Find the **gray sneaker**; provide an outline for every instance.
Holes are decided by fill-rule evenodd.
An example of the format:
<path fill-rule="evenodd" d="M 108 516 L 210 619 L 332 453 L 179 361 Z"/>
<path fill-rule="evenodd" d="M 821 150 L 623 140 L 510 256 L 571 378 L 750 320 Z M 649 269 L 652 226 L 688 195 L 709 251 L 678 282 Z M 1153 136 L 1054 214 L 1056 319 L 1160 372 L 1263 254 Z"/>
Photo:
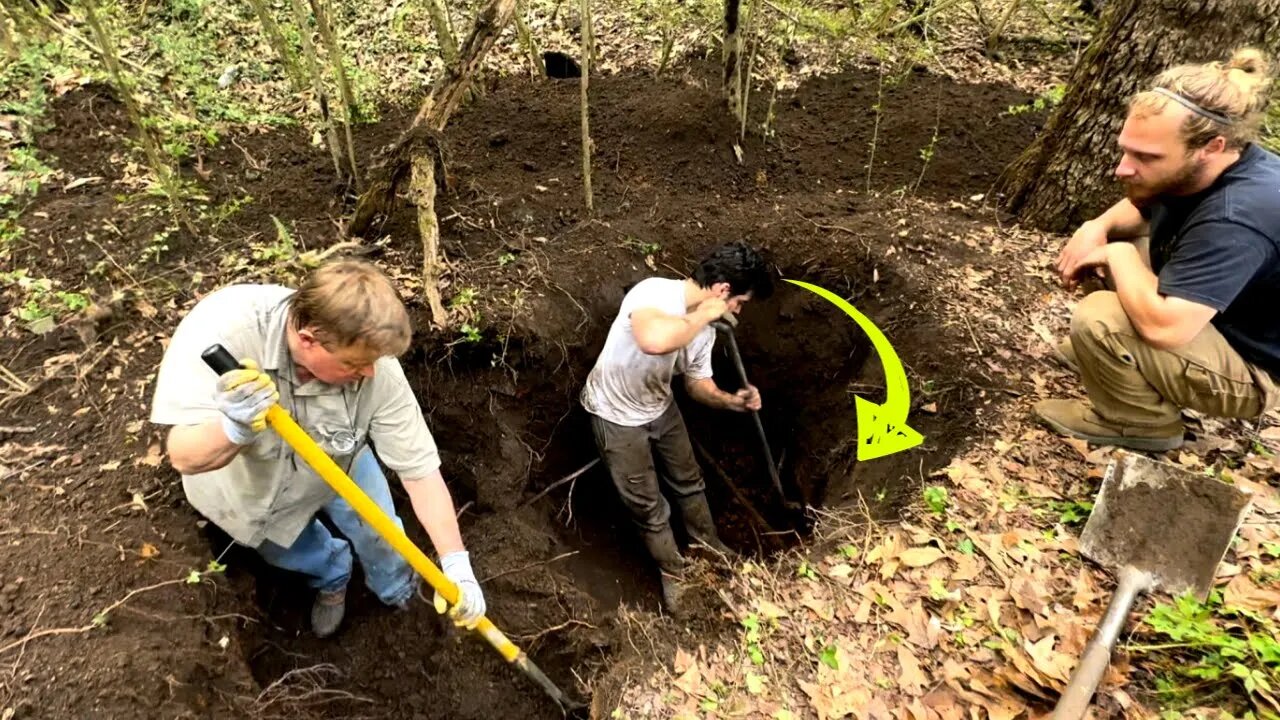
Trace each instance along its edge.
<path fill-rule="evenodd" d="M 340 626 L 345 614 L 345 588 L 334 592 L 319 591 L 313 604 L 311 615 L 311 623 L 313 631 L 317 637 L 325 638 L 334 634 Z"/>

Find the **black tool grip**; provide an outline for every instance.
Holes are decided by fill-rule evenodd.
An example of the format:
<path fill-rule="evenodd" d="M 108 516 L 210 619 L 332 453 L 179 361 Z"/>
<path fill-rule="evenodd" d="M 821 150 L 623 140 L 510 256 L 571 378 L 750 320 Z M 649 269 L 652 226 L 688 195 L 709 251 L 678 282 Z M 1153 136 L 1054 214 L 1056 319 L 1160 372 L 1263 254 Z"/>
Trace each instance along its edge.
<path fill-rule="evenodd" d="M 202 360 L 218 375 L 222 375 L 228 372 L 241 368 L 239 361 L 221 344 L 214 344 L 206 349 L 201 356 Z"/>

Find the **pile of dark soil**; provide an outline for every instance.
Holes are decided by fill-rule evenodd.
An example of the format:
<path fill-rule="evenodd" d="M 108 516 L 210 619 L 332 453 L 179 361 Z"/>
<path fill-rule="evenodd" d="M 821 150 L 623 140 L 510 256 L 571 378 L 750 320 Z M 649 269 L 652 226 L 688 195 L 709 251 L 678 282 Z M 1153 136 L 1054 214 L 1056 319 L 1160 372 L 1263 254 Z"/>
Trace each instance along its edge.
<path fill-rule="evenodd" d="M 885 91 L 877 125 L 877 75 L 861 72 L 811 80 L 779 100 L 776 133 L 764 144 L 756 134 L 742 142 L 743 163 L 733 153 L 734 127 L 724 120 L 712 67 L 658 79 L 633 74 L 592 80 L 596 217 L 582 214 L 576 83 L 503 81 L 459 115 L 448 130 L 451 188 L 438 202 L 450 275 L 445 294 L 482 340 L 428 328 L 421 299 L 409 293 L 421 322 L 420 343 L 404 360 L 440 446 L 466 538 L 490 601 L 491 616 L 562 685 L 593 677 L 616 641 L 610 624 L 619 601 L 657 610 L 656 579 L 600 466 L 531 505 L 524 500 L 596 456 L 576 395 L 626 288 L 646 276 L 683 274 L 713 244 L 742 238 L 767 249 L 781 275 L 815 282 L 849 298 L 889 335 L 913 378 L 958 378 L 961 338 L 939 323 L 928 279 L 934 265 L 986 262 L 978 251 L 947 241 L 980 223 L 968 209 L 947 209 L 946 201 L 982 193 L 1034 133 L 1036 118 L 992 112 L 1027 100 L 1015 90 L 916 75 Z M 309 250 L 338 242 L 336 222 L 351 206 L 334 183 L 327 155 L 298 129 L 234 137 L 187 169 L 212 198 L 196 232 L 168 227 L 159 207 L 118 187 L 125 123 L 118 103 L 91 87 L 63 98 L 40 148 L 71 176 L 104 178 L 69 191 L 47 188 L 21 217 L 28 233 L 13 246 L 13 262 L 70 288 L 93 287 L 105 306 L 114 289 L 125 295 L 98 324 L 68 323 L 42 338 L 7 336 L 0 342 L 0 362 L 23 377 L 50 377 L 4 410 L 24 429 L 1 440 L 11 475 L 0 486 L 0 646 L 48 628 L 86 626 L 100 610 L 133 590 L 184 577 L 225 547 L 184 502 L 175 473 L 157 458 L 160 431 L 143 423 L 164 339 L 191 302 L 232 277 L 288 280 L 296 268 L 275 263 L 261 250 L 276 241 L 275 217 Z M 558 711 L 481 642 L 443 625 L 424 603 L 403 614 L 386 610 L 364 590 L 351 593 L 349 621 L 339 638 L 318 642 L 305 628 L 309 600 L 298 579 L 267 570 L 247 551 L 225 555 L 229 569 L 198 584 L 172 583 L 137 595 L 98 628 L 32 640 L 0 662 L 16 662 L 0 696 L 21 717 L 224 717 L 229 715 L 428 718 L 559 717 Z M 896 494 L 946 459 L 970 429 L 965 386 L 911 421 L 928 439 L 919 450 L 860 466 L 854 461 L 853 391 L 878 402 L 884 377 L 863 336 L 838 310 L 809 294 L 784 285 L 773 299 L 747 308 L 738 336 L 751 380 L 763 391 L 765 423 L 790 491 L 817 504 Z M 692 434 L 773 526 L 800 529 L 782 543 L 767 538 L 713 472 L 707 472 L 711 499 L 727 542 L 743 552 L 761 552 L 801 537 L 804 524 L 777 506 L 749 419 L 696 408 L 682 398 Z M 390 217 L 366 247 L 411 290 L 421 259 L 411 210 Z M 395 109 L 356 137 L 365 158 L 394 138 L 409 116 Z M 720 350 L 715 373 L 727 389 L 738 383 Z M 411 538 L 430 546 L 417 523 L 407 522 Z M 920 150 L 931 145 L 934 159 L 923 166 Z"/>

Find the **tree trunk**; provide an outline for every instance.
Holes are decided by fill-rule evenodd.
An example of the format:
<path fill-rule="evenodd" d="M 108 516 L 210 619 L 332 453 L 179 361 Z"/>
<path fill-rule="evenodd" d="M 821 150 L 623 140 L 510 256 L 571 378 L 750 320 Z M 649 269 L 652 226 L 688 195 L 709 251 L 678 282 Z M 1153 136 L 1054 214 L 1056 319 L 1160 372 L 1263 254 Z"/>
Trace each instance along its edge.
<path fill-rule="evenodd" d="M 394 206 L 397 186 L 407 175 L 413 153 L 410 145 L 421 127 L 438 132 L 442 130 L 454 110 L 460 104 L 475 73 L 500 33 L 512 16 L 516 0 L 492 0 L 477 17 L 471 33 L 463 47 L 458 63 L 446 69 L 422 104 L 414 120 L 392 147 L 379 167 L 374 170 L 368 189 L 361 195 L 347 229 L 348 236 L 363 236 L 378 216 L 389 214 Z"/>
<path fill-rule="evenodd" d="M 532 77 L 544 77 L 546 73 L 539 48 L 526 19 L 527 13 L 527 2 L 517 1 L 516 9 L 513 17 L 517 31 L 518 41 L 528 56 Z"/>
<path fill-rule="evenodd" d="M 740 0 L 725 0 L 725 36 L 723 48 L 724 81 L 723 90 L 728 111 L 735 118 L 740 118 L 741 98 L 741 64 L 742 40 L 739 25 Z"/>
<path fill-rule="evenodd" d="M 337 176 L 342 179 L 346 174 L 342 165 L 340 145 L 331 114 L 327 95 L 319 66 L 319 58 L 311 37 L 311 30 L 303 0 L 292 0 L 291 4 L 303 49 L 303 57 L 319 106 L 328 146 Z"/>
<path fill-rule="evenodd" d="M 415 117 L 413 126 L 425 123 L 436 131 L 442 130 L 449 118 L 461 103 L 474 76 L 500 33 L 511 19 L 515 5 L 515 0 L 491 0 L 476 18 L 472 31 L 460 51 L 457 63 L 450 66 L 435 86 Z"/>
<path fill-rule="evenodd" d="M 344 127 L 345 140 L 352 180 L 358 193 L 361 189 L 361 183 L 354 148 L 351 128 L 354 123 L 357 110 L 354 98 L 343 63 L 341 50 L 328 19 L 328 14 L 323 0 L 309 0 L 321 36 L 327 48 L 329 59 L 343 104 L 346 109 Z"/>
<path fill-rule="evenodd" d="M 1280 0 L 1108 0 L 1099 30 L 1070 76 L 1064 98 L 1036 140 L 1002 175 L 996 187 L 1006 209 L 1019 214 L 1024 223 L 1046 230 L 1063 232 L 1077 225 L 1119 199 L 1120 194 L 1112 185 L 1112 172 L 1118 157 L 1114 144 L 1125 119 L 1127 98 L 1147 87 L 1154 75 L 1176 64 L 1226 60 L 1233 48 L 1252 44 L 1274 54 L 1280 50 Z"/>
<path fill-rule="evenodd" d="M 420 152 L 412 158 L 409 193 L 418 210 L 418 225 L 423 248 L 423 285 L 433 321 L 442 327 L 446 327 L 448 315 L 442 301 L 439 284 L 443 264 L 439 252 L 439 226 L 434 204 L 437 187 L 435 178 L 436 160 Z"/>
<path fill-rule="evenodd" d="M 453 34 L 448 15 L 448 9 L 443 0 L 427 0 L 427 10 L 432 27 L 437 39 L 442 59 L 447 67 L 452 65 L 456 62 L 458 55 L 457 41 Z"/>
<path fill-rule="evenodd" d="M 9 27 L 9 20 L 7 14 L 0 9 L 0 49 L 3 49 L 5 56 L 11 60 L 16 60 L 19 56 L 19 51 L 13 40 L 13 36 Z"/>
<path fill-rule="evenodd" d="M 297 60 L 274 19 L 262 0 L 248 0 L 258 18 L 268 41 L 277 54 L 283 66 L 286 76 L 296 92 L 301 93 L 305 91 L 307 85 L 302 72 L 298 66 Z"/>
<path fill-rule="evenodd" d="M 418 212 L 418 224 L 424 252 L 424 286 L 434 323 L 443 329 L 449 326 L 449 316 L 440 299 L 439 282 L 443 264 L 439 256 L 439 224 L 434 205 L 437 188 L 437 175 L 445 175 L 438 135 L 465 96 L 472 79 L 498 36 L 511 19 L 517 0 L 490 0 L 489 4 L 477 15 L 471 33 L 460 50 L 458 61 L 446 70 L 420 108 L 411 125 L 396 143 L 368 189 L 360 198 L 348 228 L 348 235 L 363 236 L 377 215 L 389 213 L 394 205 L 397 185 L 408 175 L 410 180 L 410 193 Z M 427 155 L 422 148 L 424 136 L 431 138 L 432 154 Z"/>
<path fill-rule="evenodd" d="M 592 144 L 589 123 L 589 70 L 591 65 L 593 48 L 592 21 L 590 13 L 590 0 L 580 0 L 581 21 L 580 26 L 582 50 L 580 84 L 581 110 L 582 158 L 585 208 L 589 216 L 593 213 L 593 196 L 591 180 Z"/>

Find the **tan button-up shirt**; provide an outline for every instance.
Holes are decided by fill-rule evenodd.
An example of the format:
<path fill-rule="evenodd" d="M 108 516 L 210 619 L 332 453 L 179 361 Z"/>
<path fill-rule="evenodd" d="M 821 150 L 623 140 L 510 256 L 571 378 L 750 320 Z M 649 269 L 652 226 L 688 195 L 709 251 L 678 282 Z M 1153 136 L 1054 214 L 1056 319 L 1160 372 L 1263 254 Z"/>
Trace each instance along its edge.
<path fill-rule="evenodd" d="M 404 480 L 423 479 L 441 466 L 436 446 L 401 367 L 396 358 L 384 357 L 376 361 L 374 376 L 346 385 L 332 385 L 316 380 L 300 384 L 287 345 L 288 300 L 294 290 L 275 285 L 234 285 L 219 290 L 202 299 L 178 326 L 160 364 L 150 421 L 162 425 L 197 425 L 220 418 L 214 399 L 217 376 L 199 357 L 211 344 L 222 343 L 236 359 L 254 358 L 278 385 L 281 403 L 317 443 L 347 472 L 358 453 L 371 443 L 381 461 Z M 336 495 L 269 427 L 222 469 L 183 477 L 183 487 L 190 504 L 239 542 L 256 548 L 264 539 L 288 548 L 320 509 Z"/>

